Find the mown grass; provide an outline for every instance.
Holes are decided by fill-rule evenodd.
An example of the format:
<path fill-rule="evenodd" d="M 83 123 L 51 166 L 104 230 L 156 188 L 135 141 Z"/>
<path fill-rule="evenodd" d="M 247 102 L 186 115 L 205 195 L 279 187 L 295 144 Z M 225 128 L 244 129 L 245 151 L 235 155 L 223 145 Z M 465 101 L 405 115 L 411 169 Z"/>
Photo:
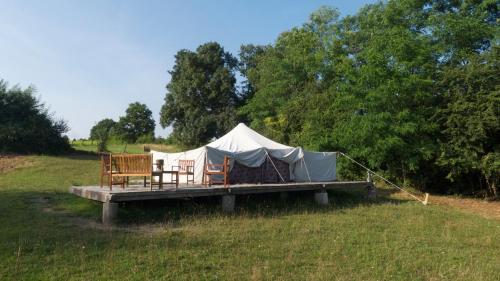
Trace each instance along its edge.
<path fill-rule="evenodd" d="M 33 166 L 0 174 L 0 280 L 190 280 L 194 279 L 263 280 L 271 279 L 294 280 L 499 280 L 500 248 L 500 222 L 436 206 L 426 206 L 410 201 L 397 200 L 385 197 L 376 202 L 365 201 L 363 191 L 337 191 L 330 194 L 331 205 L 321 208 L 312 203 L 312 194 L 302 192 L 283 201 L 276 196 L 238 197 L 236 213 L 229 215 L 222 213 L 217 198 L 203 200 L 147 202 L 125 205 L 120 210 L 120 225 L 112 230 L 106 229 L 98 225 L 101 209 L 100 204 L 75 197 L 66 192 L 70 185 L 96 184 L 98 177 L 98 163 L 96 157 L 90 154 L 62 157 L 32 156 Z"/>
<path fill-rule="evenodd" d="M 163 151 L 168 152 L 176 151 L 180 150 L 175 146 L 173 145 L 157 144 L 131 144 L 115 143 L 111 143 L 107 145 L 108 151 L 114 153 L 144 153 L 144 146 L 148 146 L 152 149 L 159 151 Z M 97 152 L 97 141 L 81 140 L 77 141 L 72 141 L 71 144 L 74 149 L 78 151 Z"/>

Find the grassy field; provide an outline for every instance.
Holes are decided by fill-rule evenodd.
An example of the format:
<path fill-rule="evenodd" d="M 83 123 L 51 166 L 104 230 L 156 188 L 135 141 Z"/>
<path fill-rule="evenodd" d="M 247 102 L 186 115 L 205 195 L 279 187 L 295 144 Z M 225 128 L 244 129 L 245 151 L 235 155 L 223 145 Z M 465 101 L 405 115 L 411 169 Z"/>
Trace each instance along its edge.
<path fill-rule="evenodd" d="M 223 214 L 217 199 L 159 202 L 127 205 L 120 209 L 121 224 L 108 230 L 98 223 L 101 212 L 100 204 L 72 196 L 66 191 L 70 185 L 96 184 L 98 179 L 98 159 L 89 153 L 63 157 L 33 156 L 20 158 L 21 168 L 8 170 L 0 174 L 0 280 L 240 280 L 500 280 L 500 221 L 435 205 L 424 206 L 415 202 L 395 199 L 389 193 L 374 203 L 365 201 L 363 191 L 339 191 L 330 193 L 331 204 L 325 208 L 313 205 L 312 194 L 302 193 L 282 201 L 276 196 L 258 196 L 238 198 L 236 213 L 231 215 Z"/>
<path fill-rule="evenodd" d="M 159 151 L 163 151 L 168 152 L 176 151 L 178 150 L 175 146 L 171 145 L 157 144 L 129 144 L 127 145 L 119 143 L 110 143 L 107 147 L 110 152 L 115 153 L 144 153 L 144 146 L 148 146 L 152 149 Z M 91 152 L 97 152 L 97 141 L 81 140 L 77 141 L 72 141 L 71 146 L 77 150 Z"/>

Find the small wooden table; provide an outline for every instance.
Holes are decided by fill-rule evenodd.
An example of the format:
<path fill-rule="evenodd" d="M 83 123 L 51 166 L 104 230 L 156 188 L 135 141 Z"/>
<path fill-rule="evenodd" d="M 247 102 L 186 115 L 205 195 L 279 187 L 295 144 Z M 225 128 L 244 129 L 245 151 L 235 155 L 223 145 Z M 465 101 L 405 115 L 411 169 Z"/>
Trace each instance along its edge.
<path fill-rule="evenodd" d="M 175 175 L 175 181 L 166 182 L 166 184 L 171 184 L 175 183 L 176 189 L 176 190 L 178 189 L 179 179 L 179 172 L 177 171 L 163 171 L 159 170 L 161 171 L 152 171 L 152 175 L 153 177 L 157 176 L 159 177 L 159 181 L 158 183 L 154 183 L 154 185 L 158 185 L 160 190 L 161 189 L 163 188 L 163 174 L 170 174 Z"/>

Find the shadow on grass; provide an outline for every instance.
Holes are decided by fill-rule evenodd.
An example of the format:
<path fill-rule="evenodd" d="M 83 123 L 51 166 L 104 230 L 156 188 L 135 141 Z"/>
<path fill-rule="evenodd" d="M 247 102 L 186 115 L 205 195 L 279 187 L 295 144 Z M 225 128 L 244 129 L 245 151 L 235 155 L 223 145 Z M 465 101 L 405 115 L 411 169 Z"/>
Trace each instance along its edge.
<path fill-rule="evenodd" d="M 241 195 L 236 196 L 235 212 L 230 214 L 224 213 L 221 207 L 221 196 L 203 197 L 180 200 L 157 200 L 120 203 L 118 224 L 122 225 L 133 224 L 165 223 L 176 225 L 181 219 L 188 218 L 205 219 L 222 216 L 233 217 L 275 217 L 307 213 L 319 213 L 342 212 L 348 209 L 364 206 L 387 204 L 400 204 L 408 201 L 388 198 L 393 191 L 385 190 L 374 200 L 368 199 L 366 190 L 362 189 L 352 190 L 329 190 L 329 203 L 326 207 L 317 205 L 314 200 L 314 192 L 306 191 L 289 192 L 287 198 L 281 198 L 280 193 Z"/>
<path fill-rule="evenodd" d="M 0 211 L 2 215 L 0 219 L 0 252 L 10 249 L 16 248 L 19 241 L 23 241 L 24 251 L 38 243 L 45 245 L 44 247 L 52 247 L 61 241 L 67 241 L 75 239 L 81 242 L 88 241 L 89 237 L 99 238 L 96 243 L 101 243 L 99 239 L 103 241 L 107 241 L 107 233 L 99 231 L 95 232 L 96 227 L 92 224 L 100 224 L 96 218 L 100 216 L 101 211 L 100 204 L 57 191 L 58 192 L 16 191 L 4 191 L 0 192 Z"/>
<path fill-rule="evenodd" d="M 22 221 L 22 218 L 32 219 L 41 216 L 54 214 L 62 216 L 55 216 L 61 218 L 69 216 L 77 216 L 81 218 L 96 219 L 100 218 L 101 214 L 101 205 L 99 202 L 88 200 L 74 196 L 73 194 L 56 191 L 4 191 L 0 192 L 0 210 L 5 217 L 11 218 L 15 221 Z"/>

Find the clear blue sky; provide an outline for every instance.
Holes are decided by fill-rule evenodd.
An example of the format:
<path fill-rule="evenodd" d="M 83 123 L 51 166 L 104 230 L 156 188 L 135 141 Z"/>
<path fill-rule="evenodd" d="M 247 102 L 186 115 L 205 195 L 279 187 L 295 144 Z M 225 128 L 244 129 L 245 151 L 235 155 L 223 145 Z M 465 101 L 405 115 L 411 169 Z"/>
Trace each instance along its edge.
<path fill-rule="evenodd" d="M 58 117 L 67 120 L 72 130 L 67 134 L 72 138 L 88 137 L 90 128 L 98 121 L 104 118 L 116 119 L 123 114 L 129 103 L 137 101 L 144 103 L 152 110 L 157 124 L 157 135 L 165 136 L 169 133 L 169 129 L 161 129 L 158 123 L 160 110 L 166 92 L 165 87 L 170 78 L 167 71 L 172 69 L 176 52 L 181 49 L 195 49 L 198 45 L 210 41 L 217 41 L 227 50 L 236 55 L 241 44 L 272 44 L 280 33 L 306 22 L 310 13 L 324 4 L 339 8 L 342 16 L 355 13 L 359 8 L 374 0 L 305 1 L 279 1 L 275 0 L 249 1 L 95 1 L 6 1 L 0 0 L 0 78 L 8 81 L 11 85 L 18 84 L 23 87 L 35 85 L 41 98 Z"/>

